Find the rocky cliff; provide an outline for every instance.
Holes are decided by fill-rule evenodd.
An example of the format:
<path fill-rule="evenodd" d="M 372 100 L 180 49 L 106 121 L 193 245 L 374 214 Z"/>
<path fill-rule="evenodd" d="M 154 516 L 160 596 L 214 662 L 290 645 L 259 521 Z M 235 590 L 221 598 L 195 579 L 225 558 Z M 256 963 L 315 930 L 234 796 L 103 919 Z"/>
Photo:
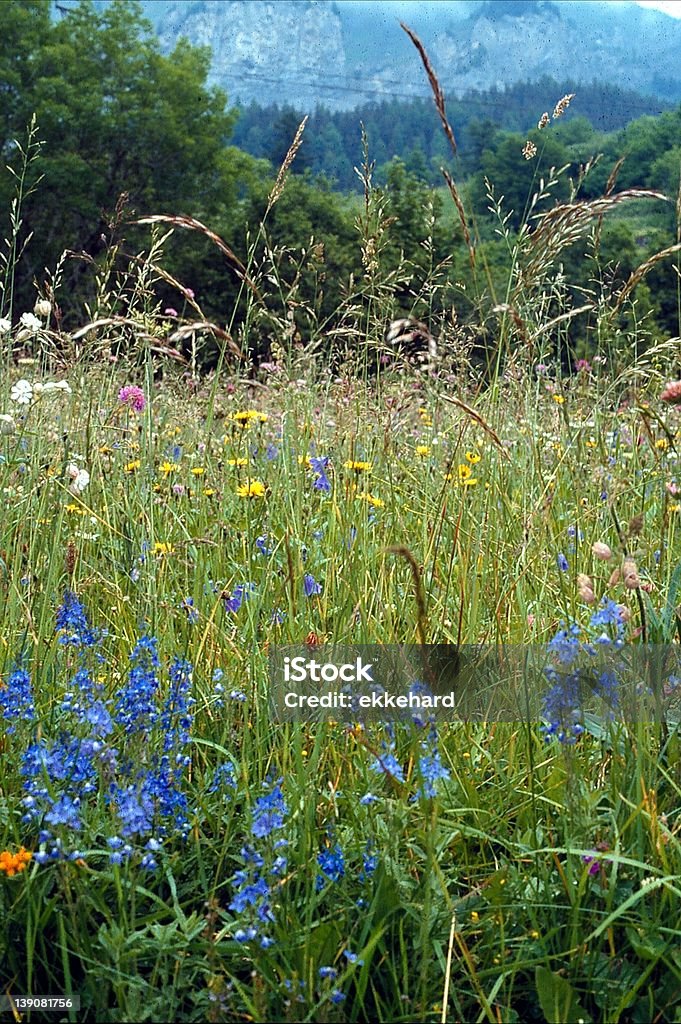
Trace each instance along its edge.
<path fill-rule="evenodd" d="M 212 52 L 211 81 L 223 87 L 232 102 L 288 103 L 307 111 L 321 102 L 333 109 L 347 109 L 369 99 L 429 94 L 418 56 L 398 25 L 401 17 L 422 37 L 445 89 L 452 95 L 548 76 L 585 82 L 603 81 L 675 101 L 681 98 L 678 56 L 681 51 L 681 21 L 631 3 L 581 2 L 577 0 L 504 0 L 500 2 L 392 2 L 309 0 L 163 0 L 145 8 L 155 22 L 164 48 L 170 50 L 182 36 L 195 44 L 210 45 Z"/>

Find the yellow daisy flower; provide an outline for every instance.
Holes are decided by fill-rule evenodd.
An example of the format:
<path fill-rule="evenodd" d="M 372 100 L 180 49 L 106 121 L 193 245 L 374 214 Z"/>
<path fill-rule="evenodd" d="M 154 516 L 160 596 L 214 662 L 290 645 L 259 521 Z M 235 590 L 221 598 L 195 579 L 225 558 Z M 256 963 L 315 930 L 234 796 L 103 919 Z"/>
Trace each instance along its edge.
<path fill-rule="evenodd" d="M 264 498 L 266 490 L 265 486 L 261 481 L 255 480 L 248 480 L 246 484 L 242 485 L 237 488 L 237 495 L 241 497 L 256 498 Z"/>
<path fill-rule="evenodd" d="M 267 422 L 268 418 L 267 414 L 254 410 L 245 410 L 236 412 L 232 416 L 233 421 L 243 426 L 246 426 L 253 422 L 263 423 Z"/>
<path fill-rule="evenodd" d="M 366 500 L 369 505 L 375 508 L 381 508 L 385 507 L 385 502 L 381 499 L 372 495 L 367 492 L 363 492 L 358 495 L 359 498 Z"/>
<path fill-rule="evenodd" d="M 461 485 L 466 486 L 473 486 L 478 483 L 478 479 L 472 477 L 472 470 L 470 466 L 466 464 L 460 464 L 458 467 L 458 480 Z"/>

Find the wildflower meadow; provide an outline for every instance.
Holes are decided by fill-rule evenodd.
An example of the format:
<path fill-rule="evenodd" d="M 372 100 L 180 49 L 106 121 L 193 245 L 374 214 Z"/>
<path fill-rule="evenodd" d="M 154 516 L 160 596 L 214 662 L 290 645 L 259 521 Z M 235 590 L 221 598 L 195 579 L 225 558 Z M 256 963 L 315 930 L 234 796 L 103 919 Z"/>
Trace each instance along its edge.
<path fill-rule="evenodd" d="M 432 309 L 449 267 L 432 265 L 418 295 L 381 262 L 392 226 L 366 150 L 356 236 L 365 272 L 331 323 L 319 321 L 309 345 L 296 339 L 297 293 L 277 269 L 293 256 L 272 250 L 259 262 L 253 238 L 244 262 L 200 221 L 149 210 L 146 252 L 126 255 L 114 242 L 94 269 L 97 299 L 71 330 L 59 325 L 59 267 L 27 310 L 12 307 L 12 269 L 21 256 L 21 174 L 3 259 L 0 412 L 0 918 L 0 993 L 14 1018 L 102 1021 L 670 1022 L 681 1022 L 681 752 L 675 701 L 681 621 L 681 367 L 678 337 L 656 336 L 636 303 L 647 266 L 613 288 L 597 248 L 603 221 L 625 208 L 679 202 L 650 190 L 617 190 L 615 177 L 598 200 L 550 198 L 562 171 L 541 166 L 541 134 L 523 155 L 538 164 L 522 226 L 512 230 L 491 182 L 488 197 L 510 257 L 505 286 L 492 289 L 468 200 L 448 173 L 446 183 L 478 287 L 478 324 L 430 318 L 438 348 L 419 364 L 383 339 L 389 321 Z M 409 715 L 377 721 L 282 721 L 271 701 L 270 656 L 275 649 L 296 644 L 313 654 L 329 644 L 485 646 L 503 651 L 542 650 L 547 658 L 533 714 L 494 717 Z M 179 227 L 211 244 L 220 272 L 238 277 L 241 317 L 217 324 L 201 316 L 200 299 L 164 268 L 164 245 Z M 563 250 L 577 244 L 594 267 L 588 295 L 572 293 L 560 267 Z M 642 671 L 626 714 L 624 668 L 647 651 L 661 652 L 655 681 Z M 266 216 L 285 190 L 303 123 L 277 178 Z M 22 151 L 29 176 L 40 126 L 32 125 Z M 433 71 L 423 54 L 444 127 L 453 136 Z M 268 359 L 249 357 L 265 333 L 273 335 Z M 606 707 L 597 714 L 584 711 L 583 686 Z M 173 308 L 157 298 L 160 285 L 177 289 Z M 664 258 L 679 256 L 678 225 Z M 555 120 L 575 98 L 566 95 L 554 108 Z M 567 333 L 580 323 L 581 349 Z"/>

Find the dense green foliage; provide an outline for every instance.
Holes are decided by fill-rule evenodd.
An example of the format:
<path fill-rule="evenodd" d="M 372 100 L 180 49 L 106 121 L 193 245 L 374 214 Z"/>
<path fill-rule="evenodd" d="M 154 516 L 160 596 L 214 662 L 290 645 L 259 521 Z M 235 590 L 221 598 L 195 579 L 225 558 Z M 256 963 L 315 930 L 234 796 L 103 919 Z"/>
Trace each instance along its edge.
<path fill-rule="evenodd" d="M 332 112 L 320 105 L 311 116 L 307 138 L 300 151 L 298 167 L 330 177 L 340 191 L 356 190 L 359 184 L 353 168 L 357 165 L 361 122 L 369 135 L 373 157 L 379 169 L 397 155 L 425 181 L 435 185 L 440 179 L 439 167 L 450 155 L 432 99 L 413 99 L 365 104 L 347 112 Z M 579 93 L 579 115 L 567 115 L 567 124 L 577 116 L 586 119 L 591 128 L 587 136 L 592 142 L 605 132 L 618 132 L 635 119 L 660 113 L 668 106 L 664 101 L 599 83 L 558 82 L 546 77 L 536 82 L 515 84 L 503 90 L 472 91 L 464 97 L 447 99 L 447 114 L 455 130 L 463 174 L 474 173 L 479 167 L 481 154 L 505 131 L 523 132 L 538 119 L 539 113 L 561 96 L 570 93 Z M 265 107 L 252 103 L 240 109 L 233 137 L 234 143 L 252 155 L 268 159 L 278 165 L 302 116 L 291 107 Z"/>

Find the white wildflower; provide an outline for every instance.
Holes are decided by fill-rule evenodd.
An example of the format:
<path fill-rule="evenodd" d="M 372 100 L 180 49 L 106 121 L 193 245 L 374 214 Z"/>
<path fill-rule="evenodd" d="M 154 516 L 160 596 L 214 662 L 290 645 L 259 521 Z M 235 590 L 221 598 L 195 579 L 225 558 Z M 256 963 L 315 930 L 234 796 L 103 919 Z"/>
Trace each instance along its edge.
<path fill-rule="evenodd" d="M 27 379 L 21 379 L 14 384 L 10 392 L 10 396 L 11 400 L 20 405 L 26 405 L 30 404 L 33 398 L 33 386 Z"/>
<path fill-rule="evenodd" d="M 45 394 L 59 392 L 63 392 L 69 395 L 73 393 L 71 387 L 65 379 L 60 381 L 48 381 L 41 385 L 40 389 L 44 395 Z M 34 385 L 34 392 L 38 386 L 39 385 Z"/>
<path fill-rule="evenodd" d="M 0 414 L 0 435 L 10 435 L 16 432 L 16 425 L 14 420 L 10 414 Z"/>
<path fill-rule="evenodd" d="M 69 487 L 69 491 L 75 495 L 79 496 L 87 487 L 90 481 L 90 476 L 88 471 L 84 469 L 80 469 L 73 462 L 66 467 L 66 474 L 71 480 Z"/>
<path fill-rule="evenodd" d="M 21 326 L 30 331 L 37 331 L 42 329 L 42 322 L 33 314 L 28 312 L 21 315 L 20 320 Z"/>
<path fill-rule="evenodd" d="M 0 320 L 0 335 L 8 333 L 11 329 L 11 322 L 9 319 L 2 317 Z"/>

